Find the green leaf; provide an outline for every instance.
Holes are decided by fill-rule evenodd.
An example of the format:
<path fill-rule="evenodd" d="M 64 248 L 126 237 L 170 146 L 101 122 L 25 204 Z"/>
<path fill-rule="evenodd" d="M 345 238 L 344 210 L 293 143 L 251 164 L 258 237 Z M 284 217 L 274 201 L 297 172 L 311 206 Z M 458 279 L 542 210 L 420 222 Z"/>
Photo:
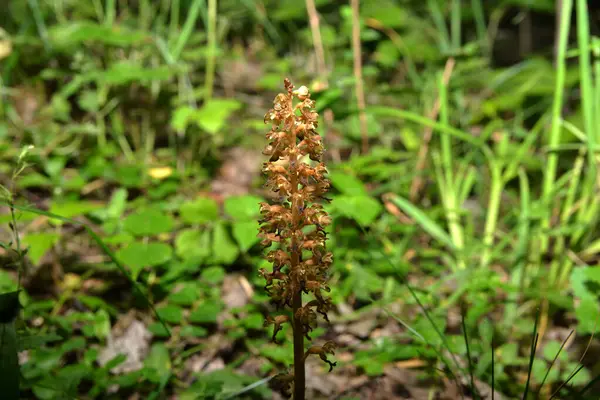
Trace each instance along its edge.
<path fill-rule="evenodd" d="M 260 241 L 257 236 L 259 227 L 256 221 L 248 221 L 246 222 L 237 222 L 233 224 L 232 230 L 233 236 L 237 242 L 242 252 L 248 251 L 253 245 Z"/>
<path fill-rule="evenodd" d="M 55 233 L 30 233 L 23 237 L 22 242 L 24 246 L 28 247 L 28 255 L 34 265 L 37 265 L 45 254 L 49 250 L 60 240 L 60 235 Z"/>
<path fill-rule="evenodd" d="M 259 208 L 260 210 L 259 203 L 264 200 L 260 197 L 249 195 L 245 195 L 243 196 L 236 196 L 228 197 L 224 202 L 224 209 L 226 213 L 236 220 L 241 221 L 253 220 L 256 224 L 257 217 L 260 213 Z"/>
<path fill-rule="evenodd" d="M 518 350 L 518 344 L 513 342 L 514 343 L 508 343 L 503 345 L 498 348 L 497 353 L 500 358 L 501 362 L 507 365 L 516 365 L 519 359 Z"/>
<path fill-rule="evenodd" d="M 579 387 L 588 384 L 591 380 L 591 374 L 587 368 L 582 368 L 568 383 L 574 387 Z M 576 363 L 571 363 L 567 365 L 566 371 L 563 377 L 565 380 L 569 377 L 566 375 L 569 375 L 580 367 L 580 364 Z"/>
<path fill-rule="evenodd" d="M 111 329 L 110 317 L 107 311 L 103 309 L 101 309 L 96 312 L 93 324 L 93 328 L 95 337 L 102 340 L 108 337 L 110 333 Z"/>
<path fill-rule="evenodd" d="M 121 249 L 116 254 L 119 260 L 130 267 L 131 271 L 132 279 L 136 280 L 139 274 L 144 267 L 151 267 L 163 264 L 169 261 L 172 257 L 172 249 L 168 244 L 157 242 L 143 243 L 145 242 L 134 242 Z"/>
<path fill-rule="evenodd" d="M 124 212 L 126 207 L 128 194 L 128 190 L 124 188 L 120 188 L 114 191 L 112 195 L 107 209 L 107 216 L 110 218 L 120 218 Z"/>
<path fill-rule="evenodd" d="M 264 318 L 262 314 L 256 313 L 252 313 L 246 317 L 242 320 L 242 324 L 248 329 L 250 329 L 259 330 L 263 328 L 264 320 Z"/>
<path fill-rule="evenodd" d="M 153 68 L 147 68 L 128 61 L 122 61 L 111 65 L 107 70 L 95 73 L 92 77 L 99 83 L 113 85 L 125 85 L 134 82 L 165 81 L 171 79 L 178 71 L 173 67 L 165 65 Z"/>
<path fill-rule="evenodd" d="M 183 318 L 183 309 L 176 305 L 167 305 L 163 307 L 157 308 L 157 312 L 159 316 L 167 322 L 175 324 L 180 324 Z"/>
<path fill-rule="evenodd" d="M 364 11 L 361 12 L 363 18 L 371 18 L 376 20 L 384 26 L 388 28 L 399 28 L 405 26 L 409 18 L 416 18 L 410 15 L 407 7 L 402 7 L 389 0 L 370 0 L 363 5 Z"/>
<path fill-rule="evenodd" d="M 206 282 L 212 284 L 220 284 L 224 279 L 225 275 L 225 271 L 222 267 L 218 266 L 215 266 L 204 269 L 201 274 L 201 279 Z"/>
<path fill-rule="evenodd" d="M 27 350 L 39 348 L 49 343 L 62 340 L 62 337 L 54 333 L 49 334 L 29 335 L 22 335 L 22 334 L 18 336 L 18 352 L 22 351 Z"/>
<path fill-rule="evenodd" d="M 231 239 L 223 222 L 216 224 L 213 231 L 212 261 L 216 263 L 225 264 L 232 264 L 237 258 L 239 253 L 239 249 Z"/>
<path fill-rule="evenodd" d="M 422 228 L 434 238 L 451 249 L 455 249 L 454 243 L 446 231 L 425 213 L 406 199 L 399 196 L 393 196 L 391 200 L 399 207 L 410 217 L 416 221 Z"/>
<path fill-rule="evenodd" d="M 543 350 L 543 354 L 544 358 L 548 361 L 552 361 L 558 354 L 558 360 L 568 361 L 568 354 L 565 349 L 561 349 L 561 343 L 554 340 L 552 340 L 545 344 Z M 560 355 L 559 353 L 560 350 Z"/>
<path fill-rule="evenodd" d="M 183 306 L 189 306 L 193 305 L 195 301 L 199 299 L 199 290 L 198 286 L 194 283 L 190 282 L 185 282 L 177 291 L 170 294 L 167 299 L 169 303 L 171 303 Z"/>
<path fill-rule="evenodd" d="M 541 382 L 548 371 L 549 363 L 541 359 L 534 359 L 532 367 L 532 376 L 535 382 L 541 383 Z M 548 374 L 546 381 L 547 385 L 558 381 L 559 377 L 559 373 L 558 366 L 555 364 Z"/>
<path fill-rule="evenodd" d="M 599 265 L 594 267 L 588 267 L 584 269 L 584 274 L 587 279 L 588 280 L 600 283 L 600 269 Z"/>
<path fill-rule="evenodd" d="M 159 337 L 169 337 L 169 333 L 165 327 L 161 323 L 157 322 L 153 323 L 148 326 L 148 329 L 154 336 Z"/>
<path fill-rule="evenodd" d="M 376 200 L 369 196 L 363 195 L 356 195 L 352 196 L 346 195 L 337 196 L 333 204 L 338 212 L 357 221 L 361 226 L 367 226 L 375 220 L 382 210 L 381 204 Z"/>
<path fill-rule="evenodd" d="M 196 123 L 203 129 L 212 134 L 218 133 L 225 125 L 227 119 L 232 113 L 240 108 L 241 104 L 239 101 L 231 99 L 212 99 L 204 104 L 193 116 Z"/>
<path fill-rule="evenodd" d="M 222 308 L 220 304 L 216 302 L 212 301 L 205 301 L 198 306 L 189 316 L 189 321 L 193 323 L 204 324 L 214 324 L 217 322 L 217 318 Z"/>
<path fill-rule="evenodd" d="M 182 106 L 177 108 L 176 108 L 172 115 L 171 122 L 171 126 L 175 131 L 180 132 L 184 132 L 189 124 L 196 110 L 189 106 Z"/>
<path fill-rule="evenodd" d="M 183 221 L 190 224 L 200 224 L 208 222 L 215 222 L 218 218 L 218 206 L 215 200 L 205 197 L 201 197 L 196 200 L 184 203 L 180 208 L 179 212 Z"/>
<path fill-rule="evenodd" d="M 386 40 L 379 43 L 376 50 L 375 55 L 375 60 L 380 64 L 385 67 L 390 68 L 396 66 L 400 57 L 400 52 L 397 46 L 390 40 Z"/>
<path fill-rule="evenodd" d="M 90 21 L 78 21 L 51 25 L 48 31 L 50 41 L 52 45 L 59 48 L 63 48 L 78 45 L 85 42 L 98 42 L 106 45 L 119 46 L 121 47 L 134 45 L 140 43 L 148 37 L 144 32 L 131 30 L 123 26 L 116 25 L 108 26 Z"/>
<path fill-rule="evenodd" d="M 206 337 L 208 334 L 207 328 L 206 330 L 205 328 L 198 326 L 187 325 L 181 328 L 180 335 L 183 337 L 192 337 L 196 338 L 201 337 Z"/>
<path fill-rule="evenodd" d="M 362 196 L 369 195 L 362 181 L 357 178 L 351 174 L 345 171 L 331 171 L 329 174 L 329 178 L 335 188 L 345 195 L 356 196 Z"/>
<path fill-rule="evenodd" d="M 136 236 L 149 236 L 172 231 L 174 224 L 173 218 L 170 216 L 157 209 L 151 208 L 136 212 L 126 217 L 124 221 L 124 229 Z"/>
<path fill-rule="evenodd" d="M 172 367 L 169 352 L 164 343 L 158 342 L 151 347 L 150 352 L 144 362 L 145 367 L 155 371 L 155 374 L 149 375 L 150 380 L 156 383 L 162 383 L 169 379 Z"/>
<path fill-rule="evenodd" d="M 211 254 L 210 239 L 210 231 L 206 230 L 202 231 L 195 229 L 189 229 L 179 232 L 175 240 L 175 246 L 177 255 L 184 260 L 197 260 L 201 262 L 207 258 Z"/>
<path fill-rule="evenodd" d="M 67 218 L 72 218 L 76 216 L 84 215 L 90 212 L 104 207 L 104 203 L 85 201 L 71 201 L 69 202 L 53 202 L 49 209 L 49 213 L 56 214 L 62 217 Z M 54 219 L 52 221 L 58 224 L 62 222 Z"/>

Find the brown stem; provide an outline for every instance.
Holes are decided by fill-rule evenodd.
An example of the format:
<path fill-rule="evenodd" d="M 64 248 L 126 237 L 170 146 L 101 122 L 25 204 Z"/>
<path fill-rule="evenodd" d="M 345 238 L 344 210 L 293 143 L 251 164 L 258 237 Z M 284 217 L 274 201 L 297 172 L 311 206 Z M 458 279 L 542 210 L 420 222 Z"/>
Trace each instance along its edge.
<path fill-rule="evenodd" d="M 298 274 L 291 274 L 296 281 L 292 283 L 291 287 L 294 291 L 292 301 L 293 323 L 294 366 L 294 400 L 305 400 L 305 376 L 304 353 L 304 336 L 302 322 L 296 318 L 298 309 L 302 307 L 302 292 L 298 278 Z M 294 231 L 291 236 L 291 272 L 299 268 L 301 255 L 297 236 L 300 220 L 298 199 L 296 195 L 298 192 L 298 174 L 297 167 L 298 157 L 295 155 L 289 158 L 291 192 L 292 226 Z M 295 128 L 292 128 L 292 132 L 291 148 L 295 147 L 297 139 Z M 294 110 L 291 95 L 289 107 Z"/>
<path fill-rule="evenodd" d="M 293 332 L 294 354 L 294 400 L 305 400 L 305 375 L 304 352 L 304 336 L 302 328 L 302 324 L 296 317 L 296 312 L 302 305 L 302 293 L 299 289 L 294 295 L 293 300 L 293 309 L 294 317 Z"/>

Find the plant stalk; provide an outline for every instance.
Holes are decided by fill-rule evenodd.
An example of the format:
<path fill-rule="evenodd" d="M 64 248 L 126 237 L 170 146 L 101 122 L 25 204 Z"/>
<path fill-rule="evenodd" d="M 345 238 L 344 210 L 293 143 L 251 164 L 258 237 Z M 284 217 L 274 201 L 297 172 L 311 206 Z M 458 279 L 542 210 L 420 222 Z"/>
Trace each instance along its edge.
<path fill-rule="evenodd" d="M 302 306 L 302 291 L 299 285 L 292 285 L 295 291 L 292 300 L 293 326 L 294 366 L 294 400 L 305 400 L 305 375 L 304 352 L 304 335 L 302 327 L 303 323 L 297 318 L 297 312 Z M 290 174 L 291 192 L 292 224 L 295 229 L 299 229 L 300 223 L 300 218 L 299 211 L 301 204 L 298 204 L 298 187 L 299 187 L 297 166 L 298 162 L 298 156 L 290 156 L 289 162 Z M 290 243 L 291 253 L 290 266 L 292 272 L 299 267 L 301 260 L 301 252 L 296 235 L 292 235 Z M 297 137 L 295 129 L 292 129 L 292 146 L 296 146 Z M 290 96 L 290 102 L 289 107 L 293 110 L 292 98 Z"/>
<path fill-rule="evenodd" d="M 302 305 L 302 293 L 299 289 L 294 295 L 293 302 L 293 312 L 294 316 L 293 331 L 294 359 L 294 400 L 305 400 L 305 374 L 304 351 L 304 335 L 302 331 L 302 323 L 296 319 L 296 312 Z"/>

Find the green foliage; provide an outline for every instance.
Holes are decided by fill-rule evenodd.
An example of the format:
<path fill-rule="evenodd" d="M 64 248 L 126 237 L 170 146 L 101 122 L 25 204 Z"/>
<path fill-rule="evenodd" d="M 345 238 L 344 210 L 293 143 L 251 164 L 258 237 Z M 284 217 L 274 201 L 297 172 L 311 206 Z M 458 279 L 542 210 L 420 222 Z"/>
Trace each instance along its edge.
<path fill-rule="evenodd" d="M 320 71 L 320 50 L 304 2 L 267 0 L 262 2 L 222 0 L 212 22 L 205 1 L 54 2 L 8 2 L 0 28 L 0 209 L 0 316 L 6 299 L 20 289 L 21 314 L 0 321 L 0 389 L 5 397 L 41 399 L 103 398 L 118 386 L 116 397 L 203 399 L 271 399 L 270 373 L 291 364 L 291 331 L 285 326 L 274 345 L 262 327 L 264 316 L 272 311 L 258 275 L 258 202 L 264 201 L 258 149 L 266 128 L 261 113 L 286 75 L 310 87 L 319 114 L 332 188 L 328 210 L 335 221 L 326 233 L 335 259 L 331 279 L 337 314 L 310 334 L 318 341 L 341 335 L 360 344 L 343 349 L 349 369 L 372 379 L 381 376 L 388 364 L 417 361 L 434 392 L 442 370 L 447 378 L 491 383 L 508 398 L 523 396 L 523 378 L 530 374 L 530 395 L 551 393 L 569 379 L 558 395 L 568 398 L 594 380 L 597 364 L 580 344 L 598 336 L 600 282 L 596 161 L 599 113 L 600 39 L 591 37 L 587 1 L 565 0 L 560 16 L 567 21 L 546 43 L 538 12 L 555 19 L 554 0 L 522 0 L 459 2 L 370 0 L 361 2 L 359 19 L 369 152 L 359 153 L 363 132 L 362 115 L 358 113 L 352 47 L 353 13 L 350 4 L 316 0 L 326 71 Z M 114 372 L 129 362 L 123 354 L 101 366 L 98 354 L 125 330 L 132 317 L 142 323 L 154 337 L 138 340 L 149 347 L 137 371 Z M 533 360 L 529 358 L 534 322 L 538 308 L 547 321 Z M 217 362 L 197 373 L 191 368 L 217 348 Z M 526 24 L 532 24 L 534 53 L 527 53 Z M 228 152 L 231 146 L 257 156 L 254 162 Z M 575 332 L 566 347 L 561 339 L 566 324 Z M 515 7 L 520 17 L 507 23 L 506 7 Z M 356 334 L 354 323 L 370 323 L 369 332 Z M 456 316 L 464 313 L 465 327 L 457 327 Z M 572 377 L 584 355 L 586 367 Z M 15 144 L 35 146 L 22 151 Z M 249 377 L 239 371 L 259 371 Z"/>

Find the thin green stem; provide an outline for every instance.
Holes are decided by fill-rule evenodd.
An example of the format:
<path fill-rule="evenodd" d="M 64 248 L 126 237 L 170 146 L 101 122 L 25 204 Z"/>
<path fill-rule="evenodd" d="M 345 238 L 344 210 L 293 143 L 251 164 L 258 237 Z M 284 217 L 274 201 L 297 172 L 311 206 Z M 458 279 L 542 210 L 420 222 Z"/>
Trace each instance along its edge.
<path fill-rule="evenodd" d="M 217 0 L 208 0 L 208 53 L 205 76 L 205 99 L 208 100 L 212 99 L 215 70 L 216 50 L 216 45 L 217 39 L 216 35 L 217 15 Z"/>
<path fill-rule="evenodd" d="M 493 244 L 494 236 L 498 219 L 501 196 L 504 186 L 500 167 L 497 162 L 495 162 L 490 164 L 491 184 L 490 194 L 484 232 L 484 248 L 481 260 L 481 267 L 484 268 L 489 264 L 490 260 L 491 251 Z"/>
<path fill-rule="evenodd" d="M 569 31 L 571 14 L 573 5 L 572 0 L 564 0 L 561 15 L 557 56 L 557 66 L 556 79 L 552 111 L 552 125 L 549 140 L 550 147 L 556 147 L 560 144 L 561 134 L 561 116 L 564 97 L 564 90 L 566 74 L 566 53 L 568 42 Z M 547 165 L 545 169 L 543 188 L 543 197 L 548 200 L 554 188 L 557 173 L 558 159 L 558 153 L 554 152 L 548 155 Z M 547 207 L 546 215 L 542 221 L 542 231 L 540 239 L 541 251 L 545 252 L 548 246 L 548 238 L 545 232 L 550 228 L 551 207 Z"/>
<path fill-rule="evenodd" d="M 453 51 L 456 52 L 460 49 L 461 45 L 461 0 L 452 0 L 451 17 L 451 36 Z"/>

